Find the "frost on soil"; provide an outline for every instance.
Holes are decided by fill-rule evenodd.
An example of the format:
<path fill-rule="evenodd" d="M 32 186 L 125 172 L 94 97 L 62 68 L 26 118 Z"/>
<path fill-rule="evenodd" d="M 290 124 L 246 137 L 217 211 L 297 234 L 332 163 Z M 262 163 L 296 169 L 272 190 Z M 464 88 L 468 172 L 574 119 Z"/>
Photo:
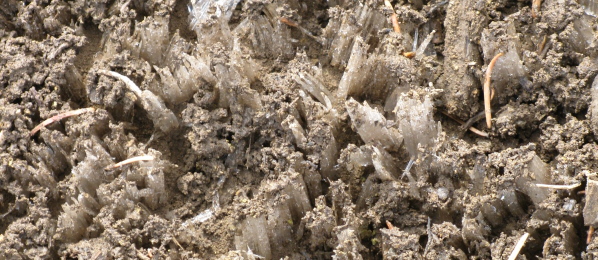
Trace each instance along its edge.
<path fill-rule="evenodd" d="M 201 0 L 105 1 L 6 1 L 0 5 L 0 259 L 49 259 L 60 258 L 101 259 L 161 258 L 182 259 L 406 259 L 541 257 L 549 259 L 596 258 L 598 243 L 586 231 L 597 226 L 595 171 L 598 167 L 598 78 L 594 1 L 546 0 L 532 16 L 530 2 L 488 1 L 390 1 L 391 9 L 380 1 Z M 490 59 L 503 52 L 492 72 L 492 129 L 478 119 L 483 107 L 481 88 Z M 390 20 L 393 11 L 399 19 L 401 32 L 394 31 Z M 480 137 L 465 131 L 474 126 L 488 134 Z M 523 234 L 528 234 L 520 251 L 512 253 Z"/>

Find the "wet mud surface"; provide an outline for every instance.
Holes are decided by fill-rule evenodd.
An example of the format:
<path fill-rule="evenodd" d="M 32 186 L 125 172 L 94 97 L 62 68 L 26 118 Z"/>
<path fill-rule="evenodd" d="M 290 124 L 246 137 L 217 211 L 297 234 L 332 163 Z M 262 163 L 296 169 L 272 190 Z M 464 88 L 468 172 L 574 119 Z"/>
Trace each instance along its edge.
<path fill-rule="evenodd" d="M 559 0 L 530 1 L 422 0 L 402 1 L 324 0 L 171 0 L 29 1 L 4 0 L 0 4 L 0 259 L 507 259 L 512 254 L 519 259 L 595 259 L 598 255 L 598 240 L 591 235 L 598 222 L 598 142 L 598 24 L 591 1 Z M 392 26 L 392 14 L 396 14 L 400 29 Z M 513 254 L 519 240 L 524 246 Z M 133 163 L 117 164 L 135 157 Z M 31 131 L 44 121 L 44 127 Z"/>

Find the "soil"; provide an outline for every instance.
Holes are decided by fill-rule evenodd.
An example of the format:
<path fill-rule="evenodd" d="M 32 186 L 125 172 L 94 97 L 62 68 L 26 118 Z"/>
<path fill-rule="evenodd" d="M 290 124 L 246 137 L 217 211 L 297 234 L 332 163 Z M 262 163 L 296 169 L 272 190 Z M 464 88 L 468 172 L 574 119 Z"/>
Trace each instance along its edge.
<path fill-rule="evenodd" d="M 593 192 L 585 193 L 588 178 L 594 178 L 598 167 L 598 78 L 598 23 L 575 0 L 545 0 L 533 12 L 531 0 L 390 1 L 402 27 L 400 33 L 392 31 L 391 10 L 380 0 L 242 0 L 238 1 L 164 0 L 35 0 L 29 1 L 3 0 L 0 9 L 0 259 L 420 259 L 507 259 L 522 235 L 529 234 L 517 259 L 595 259 L 598 255 L 598 239 L 590 236 L 595 220 L 589 219 Z M 433 106 L 432 135 L 425 131 L 405 132 L 397 104 L 406 99 L 431 98 Z M 375 126 L 402 136 L 404 141 L 394 144 L 358 131 L 372 116 L 354 119 L 346 98 L 355 105 L 367 104 L 386 118 Z M 484 116 L 483 83 L 492 57 L 501 52 L 506 54 L 495 65 L 492 127 L 488 128 Z M 161 102 L 151 103 L 105 71 L 113 71 L 127 77 Z M 45 120 L 64 112 L 91 107 L 88 113 L 57 120 L 30 136 L 30 131 Z M 149 154 L 153 159 L 112 168 L 116 162 Z M 197 9 L 207 2 L 207 17 L 192 17 L 190 5 Z M 475 134 L 461 125 L 472 117 L 471 125 L 488 135 Z M 536 184 L 578 185 L 567 189 L 540 188 Z M 416 48 L 431 32 L 430 45 Z M 363 46 L 365 59 L 355 63 Z M 174 113 L 176 123 L 163 119 Z M 415 58 L 406 58 L 409 51 L 416 51 Z M 354 82 L 349 89 L 343 89 L 345 82 Z M 224 3 L 235 3 L 228 12 Z"/>

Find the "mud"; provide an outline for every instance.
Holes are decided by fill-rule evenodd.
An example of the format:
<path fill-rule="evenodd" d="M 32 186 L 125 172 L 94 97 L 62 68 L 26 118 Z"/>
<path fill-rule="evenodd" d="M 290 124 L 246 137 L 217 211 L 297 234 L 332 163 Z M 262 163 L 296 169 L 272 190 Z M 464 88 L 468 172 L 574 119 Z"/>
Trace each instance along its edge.
<path fill-rule="evenodd" d="M 175 0 L 27 1 L 3 0 L 0 7 L 0 259 L 507 259 L 521 236 L 530 234 L 517 259 L 595 259 L 598 255 L 598 240 L 590 236 L 595 224 L 592 183 L 598 168 L 598 81 L 597 20 L 574 0 L 546 0 L 532 12 L 532 1 L 391 1 L 393 11 L 381 1 L 357 0 L 253 0 L 227 1 Z M 484 111 L 483 85 L 491 58 L 503 52 L 493 71 L 492 127 L 478 114 Z M 59 120 L 30 136 L 33 127 L 58 114 L 85 107 L 95 108 L 91 112 Z M 154 158 L 118 167 L 110 167 L 129 158 L 148 155 Z M 484 133 L 480 136 L 458 123 L 475 117 L 471 125 Z M 391 12 L 398 14 L 402 32 L 392 31 Z M 139 93 L 109 71 L 123 75 L 140 88 Z M 541 184 L 574 185 L 568 188 L 541 188 Z"/>

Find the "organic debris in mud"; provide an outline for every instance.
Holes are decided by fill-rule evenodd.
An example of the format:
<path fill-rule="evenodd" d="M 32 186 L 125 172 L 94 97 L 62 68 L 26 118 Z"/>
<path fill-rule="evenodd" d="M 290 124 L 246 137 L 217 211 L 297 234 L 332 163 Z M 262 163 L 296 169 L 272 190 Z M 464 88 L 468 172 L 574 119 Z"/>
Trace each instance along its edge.
<path fill-rule="evenodd" d="M 50 118 L 45 120 L 30 131 L 29 135 L 32 136 L 36 133 L 41 129 L 51 124 L 59 121 L 66 118 L 79 115 L 85 113 L 94 111 L 94 108 L 81 108 L 83 109 L 79 109 L 65 112 L 54 116 Z"/>

